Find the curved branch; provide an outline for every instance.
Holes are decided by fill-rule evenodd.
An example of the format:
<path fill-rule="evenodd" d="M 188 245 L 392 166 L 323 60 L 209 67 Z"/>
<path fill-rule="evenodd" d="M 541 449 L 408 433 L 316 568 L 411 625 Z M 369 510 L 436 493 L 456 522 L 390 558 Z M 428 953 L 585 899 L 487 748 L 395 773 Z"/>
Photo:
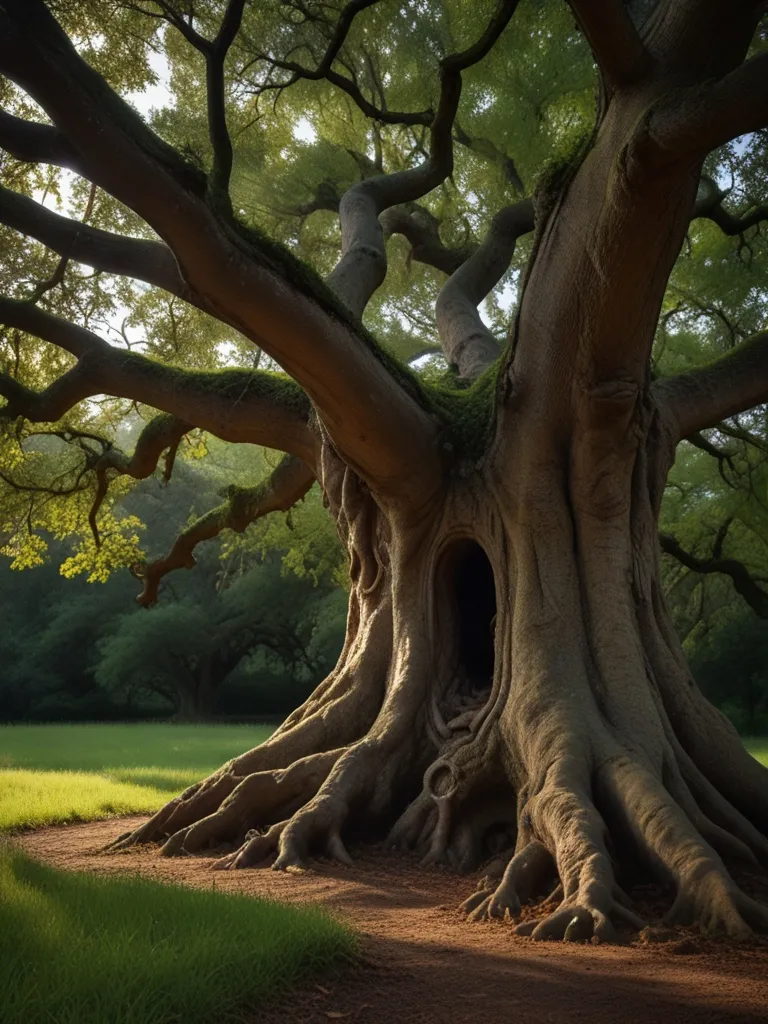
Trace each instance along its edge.
<path fill-rule="evenodd" d="M 685 438 L 701 430 L 715 426 L 723 420 L 768 401 L 768 330 L 758 334 L 707 366 L 669 378 L 656 380 L 652 385 L 652 391 L 658 401 L 672 413 L 678 424 L 678 439 Z"/>
<path fill-rule="evenodd" d="M 182 277 L 172 251 L 162 242 L 121 236 L 58 214 L 25 196 L 0 185 L 0 222 L 26 236 L 34 238 L 60 255 L 107 273 L 125 276 L 151 284 L 198 306 L 201 302 L 191 291 Z"/>
<path fill-rule="evenodd" d="M 91 332 L 26 303 L 0 298 L 0 322 L 23 330 L 72 353 L 79 362 L 39 394 L 31 391 L 10 377 L 0 377 L 0 393 L 9 400 L 1 413 L 7 418 L 23 416 L 33 422 L 54 422 L 84 398 L 102 394 L 134 400 L 171 414 L 228 441 L 259 444 L 295 454 L 312 462 L 318 438 L 309 426 L 310 404 L 302 390 L 292 381 L 263 371 L 236 369 L 209 372 L 184 370 L 159 363 L 139 354 L 115 348 Z"/>
<path fill-rule="evenodd" d="M 496 12 L 475 44 L 463 51 L 443 58 L 440 67 L 440 96 L 437 110 L 430 124 L 429 159 L 417 168 L 369 178 L 353 185 L 342 197 L 339 211 L 342 231 L 342 257 L 327 282 L 353 312 L 361 316 L 371 296 L 383 281 L 386 274 L 386 253 L 382 229 L 377 217 L 387 208 L 416 200 L 440 185 L 453 172 L 453 126 L 461 94 L 463 71 L 485 58 L 495 44 L 517 8 L 519 0 L 499 0 Z"/>
<path fill-rule="evenodd" d="M 265 481 L 253 488 L 231 488 L 227 501 L 199 518 L 179 536 L 167 556 L 135 571 L 144 580 L 144 589 L 137 601 L 147 608 L 156 602 L 160 582 L 165 575 L 177 569 L 195 567 L 193 552 L 198 543 L 213 538 L 226 528 L 242 533 L 250 523 L 274 511 L 287 511 L 308 492 L 315 481 L 315 475 L 303 461 L 287 455 Z"/>
<path fill-rule="evenodd" d="M 716 459 L 719 473 L 724 482 L 730 487 L 735 487 L 735 485 L 727 476 L 725 470 L 726 464 L 731 472 L 735 474 L 735 469 L 732 455 L 728 452 L 722 450 L 712 443 L 700 432 L 696 432 L 684 438 L 688 443 Z"/>
<path fill-rule="evenodd" d="M 132 456 L 128 456 L 109 444 L 93 466 L 97 480 L 96 494 L 89 515 L 89 523 L 96 545 L 100 545 L 97 516 L 108 490 L 109 481 L 108 473 L 111 469 L 118 475 L 128 475 L 137 480 L 147 479 L 155 471 L 162 453 L 168 451 L 164 476 L 166 484 L 170 478 L 177 449 L 182 437 L 194 426 L 169 414 L 161 413 L 149 421 L 141 431 Z"/>
<path fill-rule="evenodd" d="M 441 290 L 436 303 L 436 318 L 442 346 L 449 362 L 457 367 L 460 378 L 473 380 L 498 358 L 499 350 L 497 342 L 480 317 L 477 307 L 499 281 L 508 268 L 517 240 L 520 236 L 534 229 L 534 208 L 531 200 L 524 200 L 500 211 L 494 218 L 485 240 L 477 250 L 449 279 Z"/>
<path fill-rule="evenodd" d="M 609 87 L 620 88 L 634 84 L 644 77 L 650 69 L 651 59 L 624 5 L 621 0 L 569 0 L 570 6 L 589 44 L 604 79 Z"/>
<path fill-rule="evenodd" d="M 224 64 L 228 52 L 240 28 L 246 0 L 229 0 L 217 36 L 206 53 L 206 77 L 209 136 L 213 152 L 213 164 L 209 185 L 215 194 L 227 195 L 233 163 L 233 149 L 227 126 L 225 101 Z"/>
<path fill-rule="evenodd" d="M 430 211 L 416 203 L 388 208 L 381 214 L 380 221 L 385 238 L 395 234 L 402 234 L 410 242 L 412 258 L 435 268 L 448 275 L 455 273 L 459 268 L 476 250 L 478 246 L 470 245 L 455 249 L 451 249 L 444 245 L 439 234 L 439 221 Z"/>
<path fill-rule="evenodd" d="M 662 161 L 675 160 L 690 156 L 702 157 L 719 146 L 742 135 L 764 128 L 768 123 L 768 53 L 759 53 L 713 84 L 669 94 L 652 115 L 648 124 L 649 139 L 657 150 L 657 158 Z"/>
<path fill-rule="evenodd" d="M 702 574 L 720 573 L 730 577 L 736 590 L 760 618 L 768 618 L 768 591 L 763 590 L 752 577 L 744 564 L 736 559 L 724 559 L 718 556 L 708 559 L 700 559 L 683 549 L 673 536 L 661 534 L 660 539 L 661 547 L 664 552 L 674 557 L 682 564 L 693 571 Z"/>
<path fill-rule="evenodd" d="M 266 53 L 259 53 L 251 63 L 262 62 L 291 74 L 288 80 L 278 83 L 270 83 L 257 89 L 257 95 L 269 90 L 283 90 L 301 80 L 314 81 L 326 80 L 346 93 L 367 117 L 382 124 L 419 125 L 429 126 L 434 116 L 431 110 L 416 112 L 393 112 L 375 105 L 366 98 L 353 78 L 348 78 L 332 68 L 347 37 L 356 16 L 364 10 L 376 4 L 381 0 L 351 0 L 341 11 L 334 31 L 325 53 L 315 69 L 307 68 L 295 61 L 280 59 Z"/>
<path fill-rule="evenodd" d="M 711 178 L 703 177 L 704 192 L 695 204 L 692 219 L 703 218 L 711 220 L 728 236 L 742 235 L 745 231 L 768 219 L 768 205 L 764 204 L 749 207 L 744 213 L 734 214 L 724 208 L 722 204 L 728 192 L 721 191 Z"/>

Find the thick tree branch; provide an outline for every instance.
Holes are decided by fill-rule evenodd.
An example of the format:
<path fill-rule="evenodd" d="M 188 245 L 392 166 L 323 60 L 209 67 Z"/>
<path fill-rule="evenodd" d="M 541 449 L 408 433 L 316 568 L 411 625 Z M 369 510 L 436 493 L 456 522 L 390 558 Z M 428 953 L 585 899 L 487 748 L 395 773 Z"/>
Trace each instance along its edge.
<path fill-rule="evenodd" d="M 383 281 L 386 274 L 386 253 L 379 215 L 389 207 L 415 201 L 435 188 L 451 174 L 453 169 L 453 127 L 461 94 L 463 71 L 482 60 L 489 53 L 513 15 L 519 0 L 500 0 L 496 12 L 475 44 L 463 51 L 445 57 L 440 64 L 440 97 L 437 110 L 430 125 L 429 158 L 418 168 L 369 178 L 352 186 L 343 197 L 339 208 L 342 232 L 342 257 L 327 282 L 354 312 L 361 316 L 371 296 Z"/>
<path fill-rule="evenodd" d="M 478 249 L 474 244 L 455 249 L 451 249 L 444 245 L 439 234 L 439 221 L 430 211 L 415 202 L 401 206 L 390 207 L 381 214 L 380 221 L 385 238 L 395 234 L 401 234 L 410 242 L 412 258 L 435 268 L 448 275 L 453 274 Z"/>
<path fill-rule="evenodd" d="M 87 265 L 103 272 L 140 280 L 169 292 L 193 304 L 201 304 L 183 280 L 171 250 L 161 242 L 122 236 L 90 226 L 58 214 L 25 196 L 0 185 L 0 222 L 11 228 L 37 240 L 62 256 Z"/>
<path fill-rule="evenodd" d="M 651 58 L 621 0 L 569 0 L 570 5 L 591 48 L 606 84 L 612 88 L 621 88 L 637 82 L 650 70 Z"/>
<path fill-rule="evenodd" d="M 661 534 L 659 539 L 664 552 L 674 557 L 682 564 L 694 572 L 702 574 L 720 573 L 730 577 L 736 590 L 760 618 L 768 618 L 768 592 L 758 585 L 742 562 L 734 559 L 725 559 L 719 556 L 719 552 L 711 559 L 700 559 L 685 550 L 673 536 Z"/>
<path fill-rule="evenodd" d="M 648 123 L 648 138 L 655 153 L 656 162 L 663 162 L 689 157 L 700 158 L 721 145 L 742 135 L 764 128 L 768 123 L 768 53 L 761 53 L 751 58 L 713 84 L 669 94 L 652 114 Z"/>
<path fill-rule="evenodd" d="M 88 177 L 143 216 L 172 249 L 188 286 L 205 299 L 207 309 L 220 319 L 235 326 L 279 362 L 308 391 L 335 442 L 361 475 L 381 490 L 406 490 L 410 495 L 434 490 L 439 478 L 437 431 L 432 419 L 391 375 L 360 329 L 290 255 L 214 213 L 206 202 L 205 177 L 185 163 L 174 150 L 155 136 L 94 70 L 84 63 L 40 0 L 5 0 L 0 8 L 0 68 L 38 101 L 80 154 Z"/>
<path fill-rule="evenodd" d="M 309 425 L 310 405 L 304 393 L 292 382 L 262 371 L 234 369 L 215 372 L 189 371 L 168 366 L 140 355 L 111 346 L 96 335 L 29 304 L 0 298 L 0 322 L 34 335 L 72 353 L 78 360 L 75 366 L 38 395 L 11 378 L 0 376 L 0 393 L 7 398 L 7 405 L 0 411 L 5 418 L 25 417 L 32 422 L 56 422 L 81 400 L 100 394 L 130 399 L 171 414 L 228 441 L 259 444 L 288 452 L 313 463 L 317 439 Z"/>
<path fill-rule="evenodd" d="M 655 381 L 651 388 L 658 402 L 670 410 L 679 425 L 679 438 L 685 438 L 703 429 L 716 426 L 720 421 L 768 401 L 768 331 L 756 335 L 710 365 L 672 377 Z"/>
<path fill-rule="evenodd" d="M 226 528 L 242 533 L 250 523 L 274 511 L 287 511 L 308 492 L 315 481 L 315 475 L 302 460 L 287 455 L 265 481 L 253 488 L 231 488 L 227 502 L 210 511 L 196 521 L 179 536 L 166 557 L 135 570 L 144 582 L 144 589 L 137 601 L 147 608 L 156 602 L 160 580 L 174 569 L 195 567 L 193 552 L 198 543 L 213 538 Z"/>
<path fill-rule="evenodd" d="M 457 367 L 460 378 L 473 380 L 498 358 L 499 350 L 496 340 L 482 321 L 477 307 L 496 285 L 508 268 L 518 238 L 534 229 L 534 204 L 528 199 L 500 211 L 494 218 L 485 240 L 473 255 L 455 271 L 440 291 L 436 305 L 436 318 L 442 346 L 449 362 Z"/>
<path fill-rule="evenodd" d="M 81 167 L 77 153 L 64 134 L 53 126 L 25 121 L 0 109 L 0 147 L 9 153 L 14 158 L 24 162 L 45 163 L 79 171 Z"/>

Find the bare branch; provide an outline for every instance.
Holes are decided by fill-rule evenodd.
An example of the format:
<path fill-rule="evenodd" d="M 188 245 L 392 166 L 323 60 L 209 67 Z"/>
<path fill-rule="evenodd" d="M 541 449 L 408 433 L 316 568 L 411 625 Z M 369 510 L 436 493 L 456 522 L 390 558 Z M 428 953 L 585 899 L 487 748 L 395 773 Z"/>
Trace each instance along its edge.
<path fill-rule="evenodd" d="M 436 318 L 442 346 L 449 362 L 457 367 L 460 378 L 473 380 L 498 358 L 499 350 L 497 342 L 480 317 L 477 307 L 499 281 L 508 268 L 518 238 L 534 229 L 534 210 L 532 200 L 524 200 L 519 203 L 505 208 L 495 216 L 487 235 L 481 246 L 449 279 L 441 290 L 436 303 Z"/>
<path fill-rule="evenodd" d="M 730 577 L 736 590 L 760 618 L 768 618 L 768 592 L 758 585 L 744 564 L 738 560 L 721 558 L 719 549 L 722 545 L 722 539 L 716 541 L 716 552 L 711 559 L 700 559 L 685 550 L 673 536 L 661 534 L 660 539 L 661 547 L 664 552 L 674 557 L 682 564 L 693 571 L 702 574 L 720 573 Z"/>
<path fill-rule="evenodd" d="M 731 453 L 722 450 L 712 443 L 700 432 L 695 432 L 684 439 L 693 446 L 715 458 L 718 464 L 718 471 L 724 482 L 730 487 L 736 486 L 727 476 L 725 470 L 726 464 L 731 472 L 735 474 L 735 469 Z"/>
<path fill-rule="evenodd" d="M 223 196 L 228 193 L 233 161 L 233 150 L 226 123 L 224 65 L 227 54 L 240 28 L 245 0 L 229 0 L 217 35 L 206 55 L 206 74 L 209 135 L 213 151 L 213 165 L 210 178 L 210 186 L 214 193 Z"/>
<path fill-rule="evenodd" d="M 751 205 L 745 212 L 738 214 L 734 214 L 724 208 L 722 204 L 728 193 L 721 190 L 713 180 L 706 176 L 702 176 L 703 193 L 695 204 L 692 219 L 705 218 L 715 223 L 726 235 L 731 236 L 743 235 L 745 231 L 768 219 L 768 204 Z"/>
<path fill-rule="evenodd" d="M 299 459 L 287 455 L 263 483 L 253 488 L 231 488 L 228 500 L 197 520 L 179 536 L 166 557 L 143 567 L 137 567 L 135 571 L 144 581 L 144 589 L 137 601 L 147 608 L 156 602 L 160 582 L 165 575 L 177 569 L 195 567 L 193 552 L 198 543 L 213 538 L 226 528 L 242 533 L 250 523 L 274 511 L 287 511 L 307 493 L 315 481 L 315 474 Z"/>
<path fill-rule="evenodd" d="M 651 387 L 659 404 L 670 410 L 679 425 L 679 438 L 685 438 L 705 428 L 716 426 L 720 421 L 768 401 L 768 331 L 758 334 L 707 366 L 669 378 L 656 380 Z"/>
<path fill-rule="evenodd" d="M 716 429 L 727 436 L 739 440 L 748 445 L 758 450 L 768 454 L 768 441 L 758 436 L 735 423 L 717 423 Z"/>
<path fill-rule="evenodd" d="M 261 62 L 290 73 L 290 78 L 282 82 L 270 83 L 257 89 L 257 94 L 269 90 L 283 90 L 301 80 L 315 81 L 326 80 L 346 93 L 366 116 L 381 124 L 422 125 L 427 126 L 432 122 L 434 114 L 431 110 L 416 112 L 394 112 L 374 104 L 365 97 L 354 78 L 348 77 L 333 69 L 333 64 L 337 59 L 350 30 L 355 17 L 365 9 L 375 5 L 381 0 L 351 0 L 342 10 L 325 53 L 315 69 L 307 68 L 297 62 L 278 58 L 271 54 L 259 53 L 251 63 Z"/>
<path fill-rule="evenodd" d="M 106 443 L 104 453 L 95 462 L 93 467 L 97 480 L 96 494 L 89 515 L 89 523 L 96 545 L 100 545 L 97 516 L 108 491 L 109 481 L 109 471 L 114 471 L 116 475 L 128 475 L 137 480 L 145 479 L 152 475 L 163 452 L 168 450 L 172 453 L 170 467 L 167 462 L 164 476 L 166 483 L 169 478 L 173 460 L 181 438 L 191 429 L 193 425 L 168 414 L 161 413 L 148 422 L 142 430 L 136 443 L 133 455 L 129 457 L 110 444 Z"/>
<path fill-rule="evenodd" d="M 621 0 L 569 0 L 570 5 L 591 48 L 606 84 L 612 88 L 621 88 L 634 84 L 646 75 L 651 65 L 651 58 Z"/>

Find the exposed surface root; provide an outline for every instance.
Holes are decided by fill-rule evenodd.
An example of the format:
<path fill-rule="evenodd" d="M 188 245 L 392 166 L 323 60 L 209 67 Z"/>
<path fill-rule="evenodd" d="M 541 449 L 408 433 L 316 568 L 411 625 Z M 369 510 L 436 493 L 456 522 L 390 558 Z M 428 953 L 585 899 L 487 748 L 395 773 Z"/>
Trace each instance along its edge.
<path fill-rule="evenodd" d="M 510 860 L 498 885 L 494 888 L 482 887 L 461 906 L 471 920 L 476 921 L 492 918 L 519 917 L 523 904 L 532 900 L 547 877 L 553 874 L 555 867 L 551 854 L 539 841 L 534 840 Z"/>
<path fill-rule="evenodd" d="M 213 865 L 214 870 L 223 870 L 261 866 L 273 857 L 277 850 L 280 837 L 288 822 L 287 820 L 275 824 L 263 833 L 256 830 L 251 830 L 247 833 L 244 844 L 236 850 L 216 860 Z"/>
<path fill-rule="evenodd" d="M 747 939 L 754 930 L 768 932 L 768 911 L 742 893 L 731 877 L 717 852 L 703 837 L 692 820 L 657 779 L 639 764 L 625 757 L 614 759 L 604 766 L 608 782 L 639 845 L 649 858 L 662 866 L 675 883 L 677 898 L 669 916 L 670 923 L 696 924 L 705 932 L 722 932 L 735 939 Z"/>
<path fill-rule="evenodd" d="M 175 833 L 166 841 L 161 852 L 167 856 L 196 853 L 210 846 L 236 840 L 255 824 L 262 826 L 270 824 L 276 818 L 292 812 L 315 794 L 342 753 L 338 750 L 307 757 L 294 763 L 289 769 L 256 773 L 244 778 L 214 813 Z"/>

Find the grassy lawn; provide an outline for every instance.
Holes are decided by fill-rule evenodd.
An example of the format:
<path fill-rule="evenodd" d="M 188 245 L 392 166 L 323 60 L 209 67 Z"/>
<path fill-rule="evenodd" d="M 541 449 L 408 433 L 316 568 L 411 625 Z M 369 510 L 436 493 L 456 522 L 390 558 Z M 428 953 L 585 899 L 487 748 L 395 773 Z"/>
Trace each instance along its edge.
<path fill-rule="evenodd" d="M 745 738 L 744 743 L 747 748 L 753 756 L 763 764 L 768 766 L 768 738 L 764 737 L 758 738 Z"/>
<path fill-rule="evenodd" d="M 273 726 L 191 725 L 143 724 L 0 726 L 0 831 L 135 813 L 150 813 L 158 808 L 172 795 L 215 770 L 224 762 L 265 740 L 272 732 Z"/>
<path fill-rule="evenodd" d="M 347 929 L 322 912 L 206 890 L 194 890 L 137 879 L 102 877 L 61 872 L 36 863 L 14 849 L 0 847 L 0 1018 L 3 1024 L 207 1024 L 239 1018 L 243 1010 L 257 1010 L 264 998 L 280 993 L 297 980 L 353 952 L 354 939 Z"/>

